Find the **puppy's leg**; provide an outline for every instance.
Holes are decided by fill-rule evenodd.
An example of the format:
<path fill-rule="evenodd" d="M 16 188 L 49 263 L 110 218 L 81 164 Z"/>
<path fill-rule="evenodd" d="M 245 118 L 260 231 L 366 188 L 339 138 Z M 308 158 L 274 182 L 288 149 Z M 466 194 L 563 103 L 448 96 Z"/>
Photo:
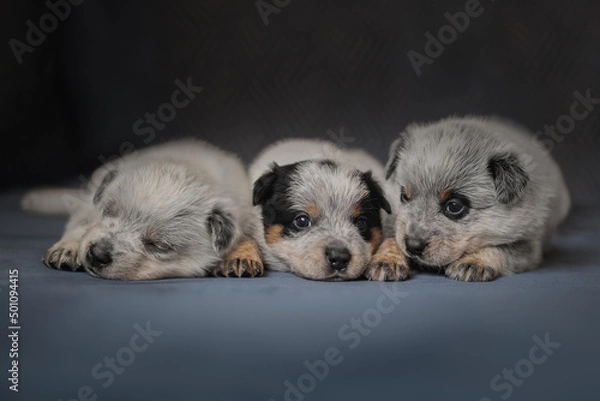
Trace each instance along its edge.
<path fill-rule="evenodd" d="M 251 277 L 262 276 L 264 269 L 259 248 L 255 240 L 249 238 L 241 240 L 235 248 L 213 271 L 214 276 L 219 275 L 230 277 Z"/>
<path fill-rule="evenodd" d="M 465 255 L 445 268 L 445 275 L 450 278 L 457 280 L 474 282 L 491 281 L 501 276 L 533 269 L 538 265 L 541 259 L 541 243 L 529 241 L 520 241 L 513 244 L 483 248 L 473 253 Z"/>
<path fill-rule="evenodd" d="M 366 279 L 377 281 L 402 281 L 408 279 L 410 275 L 409 264 L 408 260 L 402 252 L 394 239 L 386 239 L 380 246 L 375 254 L 373 255 L 365 273 Z"/>
<path fill-rule="evenodd" d="M 79 247 L 83 236 L 90 226 L 91 214 L 93 209 L 91 205 L 85 205 L 71 217 L 67 225 L 65 232 L 60 240 L 51 247 L 50 247 L 42 259 L 42 262 L 49 267 L 61 270 L 78 271 L 83 270 L 80 262 L 78 256 Z"/>

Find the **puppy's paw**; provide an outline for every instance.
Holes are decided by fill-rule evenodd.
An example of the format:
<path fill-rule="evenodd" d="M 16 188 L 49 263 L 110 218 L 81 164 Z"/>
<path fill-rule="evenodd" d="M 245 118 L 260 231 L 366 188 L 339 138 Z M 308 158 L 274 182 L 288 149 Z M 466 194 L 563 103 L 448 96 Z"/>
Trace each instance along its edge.
<path fill-rule="evenodd" d="M 365 273 L 365 277 L 369 280 L 378 281 L 404 281 L 410 277 L 410 272 L 408 260 L 402 253 L 393 239 L 388 239 L 382 244 L 377 252 L 372 258 Z"/>
<path fill-rule="evenodd" d="M 78 249 L 80 245 L 78 241 L 60 241 L 53 245 L 46 253 L 42 259 L 42 262 L 47 266 L 58 270 L 77 271 L 84 270 L 78 258 Z"/>
<path fill-rule="evenodd" d="M 392 261 L 378 261 L 372 260 L 369 265 L 365 273 L 366 279 L 373 281 L 404 281 L 410 277 L 410 270 L 405 264 Z"/>
<path fill-rule="evenodd" d="M 226 257 L 224 261 L 213 271 L 213 274 L 228 277 L 252 277 L 263 276 L 264 268 L 257 244 L 252 240 L 247 240 L 240 243 L 234 251 Z"/>
<path fill-rule="evenodd" d="M 495 268 L 485 265 L 474 260 L 465 260 L 463 261 L 459 260 L 445 268 L 445 274 L 446 276 L 452 279 L 471 282 L 483 282 L 492 281 L 501 275 Z"/>

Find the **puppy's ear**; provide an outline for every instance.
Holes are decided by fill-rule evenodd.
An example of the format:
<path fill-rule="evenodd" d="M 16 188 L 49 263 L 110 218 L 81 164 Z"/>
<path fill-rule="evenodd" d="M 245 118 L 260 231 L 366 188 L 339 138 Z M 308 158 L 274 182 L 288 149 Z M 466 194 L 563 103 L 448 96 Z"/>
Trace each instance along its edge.
<path fill-rule="evenodd" d="M 396 170 L 399 160 L 399 154 L 404 148 L 406 142 L 407 132 L 402 132 L 399 137 L 393 142 L 390 148 L 389 158 L 385 168 L 385 178 L 386 180 L 390 178 Z"/>
<path fill-rule="evenodd" d="M 383 190 L 379 184 L 372 176 L 371 170 L 361 174 L 361 179 L 366 185 L 369 191 L 369 197 L 374 201 L 378 208 L 385 210 L 389 214 L 391 214 L 391 207 L 384 194 Z"/>
<path fill-rule="evenodd" d="M 207 226 L 212 238 L 213 247 L 218 254 L 220 254 L 229 248 L 235 236 L 236 229 L 231 216 L 227 213 L 218 208 L 213 210 L 207 220 Z"/>
<path fill-rule="evenodd" d="M 108 185 L 114 180 L 117 175 L 117 171 L 118 170 L 114 169 L 108 172 L 103 178 L 93 198 L 93 204 L 96 204 L 101 200 L 105 190 Z"/>
<path fill-rule="evenodd" d="M 520 200 L 529 181 L 529 177 L 516 155 L 511 153 L 504 153 L 493 156 L 488 163 L 488 170 L 493 180 L 497 194 L 498 201 L 504 204 L 513 204 Z"/>
<path fill-rule="evenodd" d="M 277 179 L 278 173 L 280 168 L 275 162 L 271 166 L 270 171 L 264 174 L 256 180 L 253 186 L 253 204 L 254 206 L 263 204 L 272 196 L 273 192 L 273 187 Z"/>

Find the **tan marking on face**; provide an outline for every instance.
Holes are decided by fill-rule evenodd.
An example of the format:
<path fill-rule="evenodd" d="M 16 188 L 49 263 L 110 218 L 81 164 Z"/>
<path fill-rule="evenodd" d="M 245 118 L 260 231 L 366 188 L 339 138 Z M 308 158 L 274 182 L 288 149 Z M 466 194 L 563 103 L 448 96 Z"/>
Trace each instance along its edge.
<path fill-rule="evenodd" d="M 220 273 L 221 275 L 235 277 L 233 276 L 241 277 L 245 275 L 252 277 L 261 276 L 264 271 L 262 260 L 257 243 L 253 239 L 248 239 L 240 242 L 236 247 L 225 259 L 213 273 Z"/>
<path fill-rule="evenodd" d="M 380 228 L 376 227 L 372 227 L 371 230 L 371 238 L 370 242 L 371 248 L 371 252 L 372 254 L 378 249 L 381 244 L 383 239 L 383 235 Z"/>
<path fill-rule="evenodd" d="M 283 226 L 279 224 L 274 225 L 268 226 L 265 230 L 265 239 L 268 245 L 269 244 L 273 244 L 277 242 L 281 239 L 283 230 Z"/>
<path fill-rule="evenodd" d="M 413 193 L 411 185 L 407 185 L 405 188 L 405 193 L 406 195 L 409 199 L 412 198 Z"/>
<path fill-rule="evenodd" d="M 320 211 L 316 204 L 310 204 L 308 205 L 307 205 L 305 209 L 309 216 L 313 218 L 317 218 L 320 214 Z"/>
<path fill-rule="evenodd" d="M 443 190 L 439 195 L 439 199 L 440 203 L 442 203 L 446 201 L 450 198 L 451 194 L 451 191 L 447 189 L 445 190 Z"/>
<path fill-rule="evenodd" d="M 354 218 L 359 217 L 362 213 L 362 209 L 360 204 L 357 204 L 353 210 L 352 217 Z"/>

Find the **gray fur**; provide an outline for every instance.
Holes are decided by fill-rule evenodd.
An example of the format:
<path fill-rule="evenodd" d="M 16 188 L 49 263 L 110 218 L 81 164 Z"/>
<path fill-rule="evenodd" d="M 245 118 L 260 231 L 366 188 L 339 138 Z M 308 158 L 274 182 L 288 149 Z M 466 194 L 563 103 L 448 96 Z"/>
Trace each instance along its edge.
<path fill-rule="evenodd" d="M 182 140 L 144 149 L 102 166 L 93 174 L 82 206 L 75 211 L 68 223 L 63 238 L 46 253 L 43 261 L 53 267 L 69 270 L 83 269 L 92 275 L 108 279 L 135 280 L 157 279 L 169 277 L 203 277 L 219 264 L 242 238 L 251 236 L 255 230 L 251 205 L 249 182 L 245 171 L 238 158 L 206 143 L 193 140 Z M 94 267 L 89 261 L 90 246 L 95 243 L 110 244 L 112 261 L 104 267 Z"/>
<path fill-rule="evenodd" d="M 393 144 L 387 166 L 386 192 L 395 212 L 387 222 L 387 234 L 395 237 L 401 250 L 409 256 L 404 242 L 407 238 L 427 240 L 428 245 L 421 256 L 412 255 L 412 260 L 424 266 L 443 270 L 451 278 L 472 281 L 487 281 L 503 275 L 534 269 L 541 263 L 543 249 L 547 247 L 553 232 L 568 213 L 570 206 L 570 197 L 559 167 L 539 142 L 520 127 L 495 119 L 470 117 L 466 118 L 449 118 L 430 124 L 410 125 Z M 465 217 L 456 220 L 446 217 L 441 211 L 444 206 L 439 198 L 443 191 L 463 196 L 470 201 L 471 207 Z M 406 202 L 401 201 L 401 187 L 411 189 L 411 198 Z"/>
<path fill-rule="evenodd" d="M 383 166 L 375 159 L 361 150 L 351 149 L 341 149 L 330 142 L 320 140 L 300 139 L 292 139 L 279 142 L 266 148 L 254 161 L 250 167 L 251 178 L 255 181 L 265 173 L 276 171 L 277 167 L 273 163 L 283 166 L 302 161 L 302 165 L 289 177 L 290 181 L 287 196 L 295 210 L 304 211 L 313 207 L 319 212 L 308 232 L 289 237 L 277 238 L 269 243 L 265 239 L 264 230 L 261 236 L 261 246 L 267 267 L 274 270 L 289 271 L 303 277 L 315 280 L 346 280 L 355 279 L 363 275 L 372 254 L 373 247 L 377 245 L 365 240 L 353 223 L 352 216 L 357 206 L 362 199 L 370 194 L 369 188 L 361 180 L 361 171 L 371 170 L 375 177 L 383 177 Z M 333 271 L 329 266 L 325 253 L 325 248 L 333 244 L 346 247 L 350 252 L 351 258 L 347 268 L 342 271 Z M 265 174 L 266 182 L 270 183 L 275 176 Z M 335 164 L 323 163 L 322 160 L 332 160 Z M 261 206 L 257 206 L 257 213 L 261 212 Z M 380 231 L 377 241 L 381 239 Z"/>

